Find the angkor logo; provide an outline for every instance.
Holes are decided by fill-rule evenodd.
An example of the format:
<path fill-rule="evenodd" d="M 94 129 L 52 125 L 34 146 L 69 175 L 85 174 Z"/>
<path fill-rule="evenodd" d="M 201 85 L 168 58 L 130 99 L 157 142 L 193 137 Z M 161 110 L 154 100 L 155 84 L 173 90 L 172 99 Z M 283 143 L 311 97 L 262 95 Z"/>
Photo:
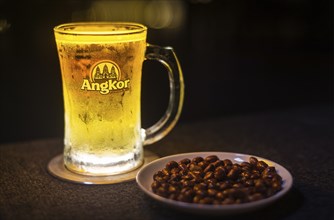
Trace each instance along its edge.
<path fill-rule="evenodd" d="M 121 73 L 120 69 L 117 64 L 112 61 L 103 61 L 96 64 L 95 64 L 91 70 L 90 77 L 90 79 L 84 79 L 83 83 L 81 87 L 81 90 L 92 91 L 98 91 L 102 94 L 104 95 L 110 93 L 111 91 L 115 91 L 124 90 L 128 89 L 130 84 L 130 79 L 121 80 Z"/>
<path fill-rule="evenodd" d="M 91 78 L 93 82 L 95 81 L 109 79 L 119 80 L 120 78 L 120 71 L 118 66 L 116 63 L 109 61 L 103 61 L 105 62 L 100 62 L 94 66 L 91 72 Z"/>

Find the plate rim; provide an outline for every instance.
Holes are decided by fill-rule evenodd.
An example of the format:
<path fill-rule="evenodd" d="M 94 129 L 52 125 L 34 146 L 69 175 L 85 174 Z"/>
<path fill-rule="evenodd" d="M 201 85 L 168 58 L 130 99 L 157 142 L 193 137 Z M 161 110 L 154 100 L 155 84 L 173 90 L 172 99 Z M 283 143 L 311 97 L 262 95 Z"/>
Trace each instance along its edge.
<path fill-rule="evenodd" d="M 281 198 L 284 195 L 292 188 L 293 182 L 293 178 L 290 172 L 283 166 L 278 163 L 260 156 L 255 155 L 251 154 L 247 154 L 234 152 L 212 151 L 198 151 L 194 152 L 188 152 L 177 154 L 170 155 L 162 157 L 147 164 L 141 168 L 138 172 L 136 176 L 136 180 L 137 184 L 144 193 L 155 200 L 163 203 L 175 208 L 186 211 L 196 211 L 194 212 L 199 213 L 212 214 L 231 214 L 236 212 L 240 213 L 243 212 L 257 209 L 270 204 Z M 201 204 L 189 203 L 177 201 L 162 197 L 158 195 L 153 193 L 150 188 L 148 189 L 143 185 L 141 177 L 145 171 L 148 172 L 148 169 L 157 164 L 163 167 L 167 164 L 164 161 L 179 157 L 185 157 L 192 158 L 200 155 L 203 157 L 210 155 L 217 155 L 221 159 L 227 159 L 225 158 L 221 158 L 223 155 L 231 157 L 234 156 L 249 157 L 253 156 L 260 160 L 263 160 L 270 163 L 274 165 L 278 172 L 283 172 L 285 177 L 283 180 L 283 189 L 278 192 L 272 196 L 257 201 L 244 203 L 240 204 L 220 205 Z M 151 181 L 153 182 L 154 171 L 151 175 Z M 161 168 L 156 168 L 155 172 L 159 170 Z"/>

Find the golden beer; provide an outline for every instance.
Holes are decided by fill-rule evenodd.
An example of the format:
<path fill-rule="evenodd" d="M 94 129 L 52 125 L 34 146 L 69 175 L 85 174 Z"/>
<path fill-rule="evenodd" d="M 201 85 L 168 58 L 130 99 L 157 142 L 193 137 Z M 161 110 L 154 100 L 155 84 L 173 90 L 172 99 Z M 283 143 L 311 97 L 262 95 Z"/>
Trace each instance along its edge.
<path fill-rule="evenodd" d="M 138 25 L 125 27 L 116 23 L 108 26 L 101 24 L 93 27 L 88 25 L 76 25 L 74 30 L 78 35 L 60 33 L 55 31 L 56 40 L 62 75 L 65 114 L 64 161 L 65 166 L 72 171 L 85 174 L 96 175 L 103 175 L 120 173 L 134 169 L 142 164 L 143 158 L 142 142 L 144 138 L 141 132 L 140 100 L 142 64 L 144 60 L 146 47 L 146 28 Z M 92 34 L 86 34 L 89 29 Z M 71 32 L 70 28 L 66 27 Z"/>
<path fill-rule="evenodd" d="M 64 139 L 64 151 L 62 155 L 51 160 L 47 169 L 54 175 L 69 180 L 86 184 L 103 184 L 112 183 L 134 178 L 139 166 L 148 161 L 150 156 L 144 157 L 143 146 L 153 143 L 163 138 L 172 130 L 179 118 L 183 104 L 184 88 L 182 71 L 176 55 L 171 47 L 162 47 L 146 43 L 147 28 L 141 24 L 120 22 L 85 22 L 58 25 L 54 30 L 61 70 L 63 90 L 65 124 Z M 168 108 L 162 118 L 147 129 L 141 128 L 141 88 L 142 66 L 145 59 L 158 61 L 165 66 L 168 74 L 170 91 Z M 112 177 L 108 175 L 121 174 Z"/>

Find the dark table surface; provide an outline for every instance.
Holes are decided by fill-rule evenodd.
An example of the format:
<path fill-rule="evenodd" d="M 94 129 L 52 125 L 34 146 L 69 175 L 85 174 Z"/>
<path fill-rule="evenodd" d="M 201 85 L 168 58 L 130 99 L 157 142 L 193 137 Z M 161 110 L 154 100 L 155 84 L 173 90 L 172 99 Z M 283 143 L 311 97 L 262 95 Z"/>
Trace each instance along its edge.
<path fill-rule="evenodd" d="M 146 148 L 162 156 L 186 152 L 203 151 L 217 151 L 236 152 L 257 155 L 274 161 L 286 167 L 294 177 L 294 183 L 292 188 L 282 199 L 263 209 L 245 214 L 224 217 L 224 219 L 334 219 L 333 201 L 334 197 L 334 170 L 333 150 L 334 144 L 333 105 L 319 105 L 269 112 L 213 118 L 195 122 L 179 124 L 165 139 Z M 51 158 L 62 153 L 62 140 L 58 138 L 16 143 L 1 144 L 0 151 L 0 219 L 186 219 L 203 219 L 203 216 L 187 214 L 170 208 L 153 200 L 144 194 L 134 181 L 110 185 L 82 185 L 59 180 L 48 174 L 46 167 Z M 211 218 L 222 218 L 218 216 Z"/>

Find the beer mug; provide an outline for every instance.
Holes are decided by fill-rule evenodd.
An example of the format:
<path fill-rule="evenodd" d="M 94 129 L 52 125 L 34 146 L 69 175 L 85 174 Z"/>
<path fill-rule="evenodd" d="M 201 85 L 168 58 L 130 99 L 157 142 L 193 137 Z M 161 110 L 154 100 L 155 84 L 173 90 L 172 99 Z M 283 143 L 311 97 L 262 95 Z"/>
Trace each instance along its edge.
<path fill-rule="evenodd" d="M 125 173 L 138 168 L 143 162 L 144 155 L 143 146 L 157 141 L 164 137 L 175 125 L 180 115 L 183 103 L 184 91 L 183 77 L 179 62 L 172 48 L 156 46 L 146 43 L 147 28 L 143 24 L 118 22 L 86 22 L 84 23 L 73 23 L 58 25 L 54 30 L 61 70 L 63 90 L 65 124 L 63 161 L 66 168 L 75 173 L 93 176 L 101 176 Z M 145 59 L 150 60 L 157 60 L 165 66 L 169 75 L 170 94 L 168 107 L 162 118 L 155 124 L 147 129 L 141 129 L 141 88 L 142 66 Z"/>

